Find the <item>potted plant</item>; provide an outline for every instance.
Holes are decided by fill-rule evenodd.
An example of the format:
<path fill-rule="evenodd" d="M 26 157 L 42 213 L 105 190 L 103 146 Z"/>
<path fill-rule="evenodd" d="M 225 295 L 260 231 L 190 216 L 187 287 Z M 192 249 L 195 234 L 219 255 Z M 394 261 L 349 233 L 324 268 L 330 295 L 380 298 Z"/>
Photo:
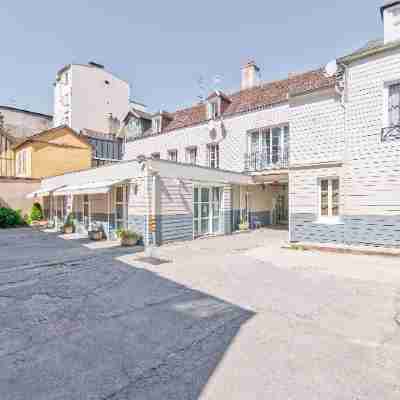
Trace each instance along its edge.
<path fill-rule="evenodd" d="M 241 231 L 245 231 L 249 230 L 249 222 L 245 220 L 243 219 L 245 218 L 242 218 L 239 225 L 239 230 Z"/>
<path fill-rule="evenodd" d="M 126 247 L 131 246 L 135 246 L 138 242 L 140 239 L 140 235 L 135 232 L 128 229 L 119 229 L 117 232 L 117 236 L 120 240 L 121 246 Z"/>
<path fill-rule="evenodd" d="M 71 214 L 72 213 L 68 214 L 67 218 L 63 226 L 63 230 L 64 234 L 70 234 L 74 233 L 75 228 L 75 224 L 73 219 L 73 215 Z"/>
<path fill-rule="evenodd" d="M 95 222 L 93 223 L 92 223 L 90 231 L 88 233 L 89 239 L 95 241 L 99 241 L 103 239 L 103 230 L 101 224 Z"/>

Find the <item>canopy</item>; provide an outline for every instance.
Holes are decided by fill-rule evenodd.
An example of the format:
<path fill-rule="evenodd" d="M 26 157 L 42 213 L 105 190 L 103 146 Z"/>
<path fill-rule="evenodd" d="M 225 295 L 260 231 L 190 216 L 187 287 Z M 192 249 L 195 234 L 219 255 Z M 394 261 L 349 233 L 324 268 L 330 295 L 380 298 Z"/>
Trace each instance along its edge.
<path fill-rule="evenodd" d="M 62 187 L 54 191 L 53 194 L 55 196 L 76 195 L 93 194 L 104 194 L 110 192 L 113 186 L 120 184 L 127 180 L 108 180 L 106 181 L 88 182 L 83 184 L 75 185 L 70 185 Z"/>
<path fill-rule="evenodd" d="M 53 192 L 56 190 L 61 188 L 65 186 L 56 185 L 58 186 L 47 187 L 45 188 L 41 188 L 33 192 L 28 194 L 26 197 L 29 198 L 41 197 L 48 196 Z"/>

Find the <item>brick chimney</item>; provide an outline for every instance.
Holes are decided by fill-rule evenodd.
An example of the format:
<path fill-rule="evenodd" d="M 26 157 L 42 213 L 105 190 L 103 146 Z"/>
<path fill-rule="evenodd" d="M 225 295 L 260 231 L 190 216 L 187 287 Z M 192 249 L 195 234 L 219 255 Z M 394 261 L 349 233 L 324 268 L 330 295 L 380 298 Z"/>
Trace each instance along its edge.
<path fill-rule="evenodd" d="M 241 70 L 241 90 L 243 90 L 251 88 L 259 85 L 260 83 L 260 79 L 259 75 L 260 70 L 259 68 L 254 61 L 250 61 L 244 65 Z"/>

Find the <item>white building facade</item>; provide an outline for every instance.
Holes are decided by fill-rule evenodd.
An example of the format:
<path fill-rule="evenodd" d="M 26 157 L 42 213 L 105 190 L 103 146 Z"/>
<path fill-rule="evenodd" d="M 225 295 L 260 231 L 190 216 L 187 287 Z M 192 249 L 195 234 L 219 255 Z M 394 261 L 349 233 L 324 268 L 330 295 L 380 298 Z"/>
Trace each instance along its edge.
<path fill-rule="evenodd" d="M 139 111 L 127 114 L 121 131 L 127 138 L 123 164 L 44 180 L 42 187 L 54 216 L 54 206 L 57 196 L 70 196 L 73 200 L 74 212 L 82 228 L 90 229 L 90 222 L 102 221 L 108 236 L 120 226 L 137 230 L 149 241 L 149 221 L 157 234 L 156 242 L 189 239 L 216 234 L 227 234 L 240 229 L 253 229 L 273 225 L 287 226 L 290 242 L 319 242 L 358 245 L 400 246 L 400 34 L 397 30 L 400 13 L 400 1 L 389 1 L 382 7 L 385 29 L 385 40 L 369 42 L 366 47 L 338 60 L 333 67 L 292 75 L 288 79 L 264 84 L 259 84 L 257 67 L 252 61 L 243 67 L 240 92 L 229 95 L 215 90 L 204 103 L 172 113 L 161 111 L 153 115 Z M 100 187 L 107 179 L 117 183 L 104 184 L 99 193 L 93 190 L 93 185 Z M 72 182 L 82 182 L 79 188 L 73 187 Z"/>
<path fill-rule="evenodd" d="M 85 129 L 103 133 L 115 133 L 119 130 L 119 125 L 128 112 L 130 107 L 130 88 L 128 83 L 109 72 L 101 65 L 90 61 L 87 65 L 81 64 L 71 64 L 64 67 L 57 73 L 54 91 L 54 126 L 67 125 L 77 132 L 80 132 Z"/>

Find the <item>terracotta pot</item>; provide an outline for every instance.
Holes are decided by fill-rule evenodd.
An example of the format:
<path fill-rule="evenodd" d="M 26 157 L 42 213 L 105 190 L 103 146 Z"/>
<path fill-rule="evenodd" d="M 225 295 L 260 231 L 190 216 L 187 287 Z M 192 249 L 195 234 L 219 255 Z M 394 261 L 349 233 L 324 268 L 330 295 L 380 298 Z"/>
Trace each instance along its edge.
<path fill-rule="evenodd" d="M 103 239 L 103 232 L 101 231 L 89 231 L 88 235 L 90 240 L 97 241 L 99 241 Z"/>
<path fill-rule="evenodd" d="M 64 234 L 70 234 L 74 233 L 74 227 L 72 226 L 64 226 L 63 228 Z"/>
<path fill-rule="evenodd" d="M 136 238 L 120 238 L 121 246 L 126 247 L 131 247 L 136 245 L 138 241 Z"/>

